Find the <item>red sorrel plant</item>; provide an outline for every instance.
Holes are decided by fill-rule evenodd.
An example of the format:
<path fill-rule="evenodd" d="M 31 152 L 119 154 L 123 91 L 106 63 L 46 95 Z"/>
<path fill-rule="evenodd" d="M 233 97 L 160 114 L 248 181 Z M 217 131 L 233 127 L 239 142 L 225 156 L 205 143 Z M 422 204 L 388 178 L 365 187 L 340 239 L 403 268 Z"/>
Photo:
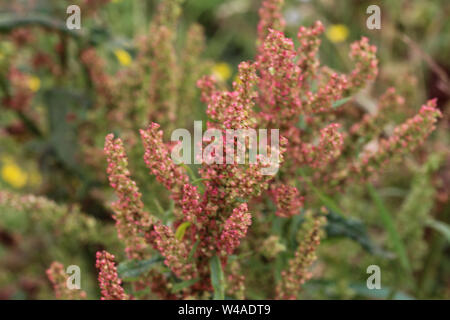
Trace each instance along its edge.
<path fill-rule="evenodd" d="M 153 214 L 146 209 L 137 185 L 132 179 L 123 142 L 111 134 L 107 136 L 104 150 L 107 156 L 109 181 L 118 198 L 113 207 L 118 234 L 125 244 L 128 260 L 116 268 L 113 255 L 104 251 L 97 254 L 97 265 L 103 299 L 127 299 L 160 297 L 165 299 L 218 298 L 231 297 L 241 299 L 248 297 L 254 286 L 265 289 L 258 296 L 265 298 L 296 299 L 303 283 L 311 277 L 310 267 L 316 259 L 316 249 L 320 242 L 327 210 L 319 210 L 317 190 L 332 193 L 342 191 L 349 182 L 359 182 L 367 180 L 389 161 L 398 159 L 418 146 L 431 132 L 440 114 L 433 99 L 422 107 L 417 115 L 400 125 L 387 137 L 381 138 L 387 109 L 403 103 L 391 88 L 381 99 L 378 113 L 363 118 L 360 122 L 349 124 L 342 104 L 377 75 L 376 49 L 365 37 L 351 45 L 350 55 L 355 69 L 344 75 L 321 65 L 317 57 L 323 25 L 318 21 L 311 28 L 301 27 L 298 33 L 298 46 L 284 35 L 281 11 L 282 1 L 266 0 L 260 11 L 257 55 L 254 62 L 242 62 L 239 66 L 239 74 L 230 91 L 217 88 L 213 77 L 203 77 L 198 82 L 209 119 L 206 127 L 220 130 L 257 128 L 280 129 L 281 142 L 279 150 L 271 147 L 269 151 L 278 155 L 282 165 L 276 177 L 261 174 L 264 164 L 202 164 L 198 171 L 199 179 L 195 178 L 189 167 L 175 164 L 170 157 L 171 145 L 164 142 L 160 126 L 153 122 L 140 133 L 145 152 L 144 161 L 151 174 L 170 192 L 173 208 L 163 216 Z M 266 271 L 257 285 L 247 279 L 257 278 L 259 273 L 247 262 L 246 256 L 251 256 L 252 261 L 265 259 Z M 290 222 L 295 246 L 288 245 L 277 227 Z M 292 223 L 300 213 L 304 217 L 300 228 Z M 130 286 L 123 286 L 121 279 L 132 282 Z M 230 151 L 224 146 L 223 158 Z"/>

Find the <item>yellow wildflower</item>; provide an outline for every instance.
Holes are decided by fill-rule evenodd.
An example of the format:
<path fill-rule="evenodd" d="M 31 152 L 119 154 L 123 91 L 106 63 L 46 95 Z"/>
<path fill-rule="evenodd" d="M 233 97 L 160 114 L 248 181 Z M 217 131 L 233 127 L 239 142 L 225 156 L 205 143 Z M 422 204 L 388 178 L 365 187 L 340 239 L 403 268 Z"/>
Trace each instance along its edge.
<path fill-rule="evenodd" d="M 212 69 L 212 72 L 215 77 L 219 79 L 218 80 L 224 81 L 228 80 L 231 76 L 232 71 L 230 65 L 225 62 L 221 62 L 216 64 L 215 64 Z"/>
<path fill-rule="evenodd" d="M 17 189 L 19 189 L 25 186 L 27 182 L 28 176 L 27 178 L 27 173 L 22 170 L 18 165 L 12 162 L 6 162 L 1 169 L 1 175 L 2 179 L 13 187 Z"/>
<path fill-rule="evenodd" d="M 116 56 L 117 59 L 122 66 L 127 66 L 131 64 L 132 60 L 131 56 L 127 51 L 122 49 L 119 49 L 114 52 Z"/>
<path fill-rule="evenodd" d="M 346 40 L 349 34 L 349 30 L 345 25 L 341 24 L 334 24 L 336 25 L 331 25 L 326 31 L 326 36 L 330 41 L 334 43 L 338 43 L 342 42 Z"/>
<path fill-rule="evenodd" d="M 40 89 L 41 83 L 40 79 L 38 77 L 34 76 L 30 76 L 29 78 L 28 76 L 28 80 L 27 82 L 28 86 L 31 91 L 36 92 Z"/>

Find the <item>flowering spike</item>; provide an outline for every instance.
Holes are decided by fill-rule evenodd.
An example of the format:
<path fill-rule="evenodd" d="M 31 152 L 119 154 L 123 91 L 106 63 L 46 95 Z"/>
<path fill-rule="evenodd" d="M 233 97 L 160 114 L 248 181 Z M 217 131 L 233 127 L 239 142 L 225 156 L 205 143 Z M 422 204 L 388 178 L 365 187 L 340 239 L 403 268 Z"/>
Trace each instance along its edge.
<path fill-rule="evenodd" d="M 218 92 L 218 91 L 215 78 L 212 76 L 204 76 L 197 81 L 197 86 L 201 91 L 201 101 L 206 104 L 208 105 L 213 102 L 213 98 Z"/>
<path fill-rule="evenodd" d="M 144 158 L 146 164 L 151 174 L 155 175 L 157 180 L 163 184 L 168 190 L 172 192 L 172 197 L 177 204 L 182 198 L 182 191 L 185 184 L 188 183 L 189 179 L 182 167 L 175 164 L 170 157 L 169 148 L 164 144 L 162 138 L 163 134 L 162 130 L 158 130 L 160 126 L 155 123 L 151 123 L 147 130 L 141 130 L 140 132 L 145 151 Z"/>
<path fill-rule="evenodd" d="M 210 118 L 221 124 L 221 129 L 244 129 L 253 128 L 255 125 L 255 119 L 253 113 L 253 100 L 255 96 L 253 88 L 256 78 L 255 67 L 247 62 L 242 62 L 239 66 L 239 81 L 234 83 L 234 91 L 228 92 L 229 91 L 218 92 L 212 96 L 212 97 L 209 101 L 207 113 Z M 207 86 L 210 85 L 206 82 L 208 78 L 204 78 L 201 84 Z"/>
<path fill-rule="evenodd" d="M 321 41 L 319 37 L 324 31 L 324 26 L 320 21 L 316 21 L 312 27 L 308 28 L 301 26 L 298 31 L 297 36 L 299 43 L 299 47 L 297 50 L 298 59 L 297 64 L 301 70 L 301 74 L 298 79 L 299 85 L 305 88 L 307 84 L 306 80 L 309 78 L 315 78 L 318 68 L 320 64 L 317 55 Z"/>
<path fill-rule="evenodd" d="M 371 81 L 375 79 L 378 73 L 378 61 L 376 57 L 376 47 L 369 44 L 368 38 L 364 37 L 359 41 L 355 42 L 351 44 L 351 48 L 350 57 L 355 63 L 355 67 L 348 77 L 349 83 L 347 93 L 346 95 L 350 95 L 363 87 L 367 81 Z"/>
<path fill-rule="evenodd" d="M 300 209 L 303 207 L 304 197 L 300 196 L 299 192 L 297 188 L 289 185 L 283 184 L 278 184 L 276 185 L 272 185 L 270 191 L 274 201 L 277 206 L 277 210 L 275 214 L 278 216 L 288 218 L 292 216 L 300 213 Z"/>
<path fill-rule="evenodd" d="M 339 124 L 333 123 L 320 130 L 320 138 L 317 145 L 306 143 L 300 143 L 300 145 L 292 149 L 293 158 L 301 165 L 308 165 L 314 168 L 322 168 L 337 158 L 338 158 L 341 153 L 343 146 L 343 136 L 338 130 L 340 126 Z"/>
<path fill-rule="evenodd" d="M 239 207 L 235 208 L 229 218 L 225 222 L 224 227 L 219 240 L 218 244 L 218 248 L 227 254 L 232 254 L 235 248 L 239 245 L 240 241 L 246 234 L 247 230 L 251 223 L 251 215 L 248 211 L 248 207 L 246 203 L 242 203 Z"/>
<path fill-rule="evenodd" d="M 436 99 L 432 99 L 427 102 L 427 104 L 422 106 L 418 114 L 411 118 L 401 125 L 396 127 L 393 135 L 389 138 L 381 141 L 378 149 L 374 152 L 367 152 L 363 154 L 359 161 L 355 165 L 354 169 L 362 178 L 367 178 L 378 168 L 383 166 L 389 161 L 393 159 L 398 159 L 410 152 L 420 145 L 435 128 L 435 124 L 442 114 L 436 106 Z"/>
<path fill-rule="evenodd" d="M 392 87 L 387 89 L 385 93 L 380 97 L 377 108 L 374 114 L 366 114 L 362 119 L 362 120 L 355 124 L 350 128 L 350 132 L 352 135 L 356 135 L 363 138 L 367 141 L 374 137 L 378 136 L 382 131 L 392 112 L 391 110 L 396 111 L 400 106 L 404 105 L 405 99 L 401 96 L 396 93 L 395 88 Z"/>
<path fill-rule="evenodd" d="M 269 29 L 283 31 L 285 26 L 285 22 L 283 18 L 282 11 L 284 0 L 264 0 L 259 11 L 259 17 L 260 19 L 257 27 L 258 37 L 257 46 L 263 43 L 267 36 Z"/>
<path fill-rule="evenodd" d="M 152 216 L 143 209 L 144 206 L 141 200 L 141 195 L 136 184 L 130 177 L 131 175 L 128 169 L 128 161 L 121 139 L 114 140 L 113 134 L 110 134 L 106 137 L 104 150 L 107 156 L 108 165 L 107 170 L 111 187 L 115 190 L 118 200 L 113 204 L 113 208 L 116 214 L 114 216 L 119 237 L 127 242 L 126 252 L 130 258 L 142 258 L 145 252 L 145 240 L 138 234 L 149 230 L 152 224 Z"/>
<path fill-rule="evenodd" d="M 259 87 L 260 91 L 259 104 L 261 111 L 260 117 L 274 126 L 278 127 L 292 123 L 294 116 L 299 114 L 301 106 L 300 91 L 298 84 L 298 80 L 300 73 L 300 68 L 296 65 L 295 58 L 296 54 L 292 40 L 284 36 L 281 32 L 270 30 L 257 57 L 257 67 L 259 74 Z"/>
<path fill-rule="evenodd" d="M 289 262 L 289 267 L 281 273 L 282 278 L 276 289 L 278 299 L 297 299 L 297 295 L 302 284 L 312 276 L 308 269 L 317 258 L 315 251 L 320 243 L 320 229 L 326 222 L 326 217 L 319 217 L 314 220 L 311 227 L 307 230 L 305 230 L 306 234 L 300 242 L 298 248 L 295 253 L 295 256 Z M 307 217 L 308 220 L 311 220 L 311 217 Z M 305 229 L 310 226 L 304 227 L 302 228 Z"/>
<path fill-rule="evenodd" d="M 334 72 L 327 77 L 328 79 L 325 84 L 319 87 L 316 92 L 307 91 L 302 111 L 305 113 L 322 113 L 329 112 L 332 108 L 334 102 L 342 98 L 343 92 L 347 89 L 348 83 L 346 75 L 340 75 Z"/>
<path fill-rule="evenodd" d="M 156 248 L 165 258 L 164 262 L 180 279 L 189 280 L 195 278 L 196 274 L 196 270 L 195 265 L 188 261 L 189 249 L 185 242 L 177 239 L 170 228 L 161 224 L 156 224 L 154 227 L 154 243 Z"/>
<path fill-rule="evenodd" d="M 106 251 L 99 251 L 96 255 L 96 267 L 99 271 L 98 279 L 101 291 L 102 296 L 101 300 L 127 300 L 130 298 L 124 291 L 121 285 L 121 280 L 118 276 L 114 261 L 115 257 L 111 254 Z"/>
<path fill-rule="evenodd" d="M 183 197 L 181 203 L 183 214 L 186 220 L 194 223 L 199 224 L 203 221 L 205 217 L 201 215 L 203 211 L 200 201 L 200 195 L 197 190 L 198 188 L 188 183 L 184 185 L 183 190 Z"/>
<path fill-rule="evenodd" d="M 157 13 L 150 28 L 148 45 L 149 47 L 149 54 L 152 58 L 149 66 L 151 70 L 150 83 L 148 87 L 149 93 L 149 102 L 152 107 L 150 118 L 153 120 L 164 120 L 164 125 L 170 126 L 175 121 L 177 108 L 177 96 L 173 93 L 176 92 L 179 84 L 179 79 L 180 69 L 177 60 L 175 45 L 176 23 L 181 11 L 179 0 L 162 1 L 159 5 Z M 162 117 L 163 113 L 166 116 Z"/>

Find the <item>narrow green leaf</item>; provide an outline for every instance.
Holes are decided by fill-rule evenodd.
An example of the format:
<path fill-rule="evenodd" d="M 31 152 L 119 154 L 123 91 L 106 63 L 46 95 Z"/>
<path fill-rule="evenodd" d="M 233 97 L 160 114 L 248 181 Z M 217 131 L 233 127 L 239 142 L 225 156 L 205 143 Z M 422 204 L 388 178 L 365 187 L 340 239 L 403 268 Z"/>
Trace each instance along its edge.
<path fill-rule="evenodd" d="M 427 225 L 438 231 L 450 242 L 450 226 L 444 222 L 432 219 L 430 219 L 427 221 Z"/>
<path fill-rule="evenodd" d="M 370 195 L 381 217 L 381 219 L 388 233 L 390 241 L 391 241 L 395 249 L 401 264 L 404 270 L 410 273 L 411 269 L 408 257 L 403 243 L 395 227 L 395 225 L 391 215 L 380 196 L 378 194 L 374 187 L 370 183 L 367 186 Z"/>
<path fill-rule="evenodd" d="M 187 165 L 184 163 L 180 163 L 180 167 L 181 165 L 186 170 L 192 181 L 194 181 L 198 180 L 198 178 L 195 174 L 191 167 Z"/>
<path fill-rule="evenodd" d="M 302 170 L 298 170 L 299 174 L 303 177 L 305 181 L 308 185 L 318 197 L 321 202 L 327 207 L 336 213 L 340 215 L 343 215 L 341 210 L 334 200 L 329 197 L 323 193 L 317 188 L 316 188 Z"/>
<path fill-rule="evenodd" d="M 196 184 L 200 181 L 202 181 L 202 179 L 197 177 L 191 167 L 183 163 L 180 163 L 180 167 L 181 165 L 187 172 L 193 185 L 195 182 Z M 204 188 L 202 184 L 198 184 L 198 188 L 202 194 L 204 192 Z"/>
<path fill-rule="evenodd" d="M 124 281 L 135 281 L 141 275 L 145 273 L 164 260 L 163 256 L 158 256 L 145 260 L 128 260 L 121 263 L 117 266 L 117 271 L 120 278 Z"/>
<path fill-rule="evenodd" d="M 193 259 L 198 246 L 200 242 L 200 239 L 197 239 L 192 248 L 189 254 L 188 258 L 188 262 L 191 262 Z"/>
<path fill-rule="evenodd" d="M 358 243 L 366 250 L 370 253 L 386 257 L 388 253 L 374 243 L 370 237 L 367 231 L 365 224 L 361 221 L 356 219 L 350 218 L 346 218 L 330 210 L 329 209 L 327 216 L 327 223 L 325 228 L 327 236 L 326 239 L 333 238 L 339 238 L 343 237 L 348 238 Z"/>
<path fill-rule="evenodd" d="M 180 282 L 174 284 L 171 290 L 173 292 L 171 293 L 175 293 L 191 286 L 200 280 L 197 278 L 193 278 L 195 279 L 192 279 Z"/>
<path fill-rule="evenodd" d="M 153 197 L 153 202 L 154 202 L 158 211 L 161 215 L 162 216 L 166 215 L 165 214 L 165 212 L 158 199 L 155 197 L 154 199 Z"/>
<path fill-rule="evenodd" d="M 183 222 L 183 223 L 179 225 L 175 233 L 175 238 L 179 240 L 182 240 L 188 227 L 191 225 L 191 222 Z"/>
<path fill-rule="evenodd" d="M 214 290 L 214 300 L 224 300 L 225 294 L 225 281 L 223 272 L 220 259 L 217 255 L 216 255 L 211 258 L 210 262 L 211 280 L 212 285 Z"/>
<path fill-rule="evenodd" d="M 206 178 L 198 178 L 192 181 L 192 185 L 195 185 L 200 183 L 201 182 L 210 180 L 212 179 Z"/>
<path fill-rule="evenodd" d="M 343 105 L 352 99 L 352 97 L 347 97 L 336 101 L 332 104 L 332 108 L 337 108 Z"/>
<path fill-rule="evenodd" d="M 20 27 L 35 26 L 41 26 L 50 29 L 58 31 L 77 38 L 81 37 L 85 34 L 80 31 L 73 30 L 69 30 L 64 22 L 64 21 L 55 19 L 52 17 L 46 15 L 34 14 L 26 16 L 21 16 L 9 14 L 8 13 L 0 15 L 0 32 L 8 32 L 15 29 Z"/>

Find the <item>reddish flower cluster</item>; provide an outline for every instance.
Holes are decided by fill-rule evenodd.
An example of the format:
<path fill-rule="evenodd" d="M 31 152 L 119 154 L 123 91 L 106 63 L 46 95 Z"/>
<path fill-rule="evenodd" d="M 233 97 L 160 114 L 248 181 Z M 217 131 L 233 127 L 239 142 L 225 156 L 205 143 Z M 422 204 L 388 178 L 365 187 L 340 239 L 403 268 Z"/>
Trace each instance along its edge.
<path fill-rule="evenodd" d="M 355 62 L 355 69 L 350 73 L 349 77 L 349 81 L 348 92 L 352 93 L 358 90 L 364 86 L 367 80 L 374 80 L 378 73 L 378 61 L 376 58 L 376 48 L 374 45 L 370 45 L 368 38 L 364 37 L 358 42 L 356 42 L 351 45 L 351 49 L 350 56 Z"/>
<path fill-rule="evenodd" d="M 302 143 L 299 139 L 295 139 L 293 148 L 290 150 L 291 154 L 295 155 L 294 162 L 300 166 L 310 166 L 313 168 L 322 168 L 334 160 L 338 158 L 341 153 L 343 146 L 343 138 L 342 134 L 338 132 L 340 125 L 336 123 L 333 123 L 320 130 L 320 137 L 317 145 L 310 143 Z"/>
<path fill-rule="evenodd" d="M 225 262 L 228 255 L 233 253 L 245 235 L 251 219 L 247 204 L 240 202 L 258 195 L 268 187 L 268 181 L 273 177 L 262 174 L 261 169 L 268 165 L 261 160 L 254 164 L 239 164 L 235 161 L 231 164 L 204 164 L 199 171 L 204 185 L 203 195 L 191 184 L 183 166 L 176 165 L 170 157 L 170 147 L 163 142 L 163 132 L 159 130 L 159 125 L 152 123 L 147 130 L 141 130 L 142 141 L 145 149 L 144 160 L 151 173 L 168 189 L 175 204 L 174 212 L 176 219 L 174 227 L 190 221 L 185 237 L 177 238 L 173 229 L 156 220 L 150 227 L 150 222 L 143 224 L 141 220 L 143 215 L 140 195 L 134 183 L 130 179 L 122 144 L 119 139 L 113 143 L 111 134 L 106 138 L 105 151 L 108 156 L 108 172 L 112 187 L 116 189 L 119 199 L 114 207 L 117 216 L 129 217 L 124 220 L 135 224 L 126 224 L 130 237 L 136 236 L 140 231 L 147 242 L 153 246 L 165 259 L 165 263 L 177 277 L 187 280 L 199 277 L 204 278 L 203 286 L 209 287 L 209 258 L 217 253 Z M 208 126 L 224 132 L 228 129 L 247 129 L 256 126 L 252 109 L 255 97 L 255 93 L 252 83 L 256 78 L 253 66 L 243 62 L 240 66 L 240 81 L 234 84 L 234 90 L 230 92 L 219 92 L 216 88 L 211 86 L 211 96 L 209 100 L 208 112 L 212 119 L 220 122 L 209 122 Z M 282 137 L 280 149 L 270 147 L 268 151 L 281 158 L 285 141 Z M 223 158 L 229 156 L 230 146 L 224 146 Z M 195 246 L 197 251 L 191 253 Z M 233 147 L 239 146 L 236 141 Z"/>
<path fill-rule="evenodd" d="M 395 128 L 393 135 L 387 139 L 381 140 L 379 147 L 375 152 L 371 152 L 367 151 L 356 164 L 354 170 L 361 176 L 365 178 L 369 177 L 377 168 L 381 168 L 389 162 L 399 158 L 415 149 L 419 145 L 420 145 L 435 128 L 436 120 L 443 115 L 436 106 L 436 100 L 432 99 L 427 104 L 422 106 L 418 114 L 401 125 Z"/>
<path fill-rule="evenodd" d="M 154 231 L 152 237 L 154 237 L 155 248 L 165 257 L 164 263 L 172 270 L 177 277 L 185 280 L 189 280 L 196 277 L 196 269 L 195 265 L 188 261 L 189 253 L 190 251 L 186 242 L 183 241 L 176 238 L 171 228 L 167 226 L 159 224 L 154 225 Z"/>
<path fill-rule="evenodd" d="M 396 93 L 395 88 L 391 88 L 393 87 L 387 89 L 385 93 L 380 97 L 376 111 L 374 114 L 365 114 L 361 121 L 354 124 L 350 129 L 350 134 L 355 135 L 365 138 L 366 141 L 378 136 L 382 131 L 384 125 L 388 119 L 390 115 L 389 110 L 398 110 L 403 104 L 404 106 L 405 99 L 401 96 Z"/>
<path fill-rule="evenodd" d="M 284 0 L 275 0 L 273 1 L 263 1 L 259 13 L 260 19 L 257 27 L 258 37 L 258 43 L 260 44 L 266 39 L 269 29 L 281 30 L 284 28 L 285 24 L 281 10 Z"/>
<path fill-rule="evenodd" d="M 297 51 L 298 57 L 298 64 L 301 70 L 302 70 L 302 74 L 299 79 L 302 87 L 308 86 L 307 79 L 310 77 L 314 78 L 315 77 L 320 64 L 317 55 L 321 42 L 319 37 L 324 31 L 324 26 L 320 21 L 316 21 L 315 24 L 311 28 L 307 28 L 303 26 L 300 27 L 297 36 L 300 46 Z"/>
<path fill-rule="evenodd" d="M 277 293 L 277 299 L 296 299 L 301 286 L 301 285 L 311 277 L 311 273 L 309 270 L 312 264 L 317 258 L 315 251 L 320 243 L 320 230 L 326 221 L 325 217 L 320 217 L 313 221 L 312 226 L 303 237 L 295 253 L 295 257 L 289 261 L 289 268 L 281 272 L 282 279 L 280 283 L 278 284 L 276 289 Z"/>
<path fill-rule="evenodd" d="M 185 184 L 188 183 L 189 179 L 182 167 L 175 165 L 175 164 L 170 157 L 169 147 L 163 143 L 162 136 L 163 138 L 163 132 L 159 129 L 159 125 L 155 123 L 151 123 L 147 130 L 140 130 L 141 137 L 145 150 L 144 160 L 151 173 L 156 176 L 157 180 L 165 186 L 172 194 L 173 201 L 179 202 L 182 198 L 182 191 Z"/>
<path fill-rule="evenodd" d="M 292 216 L 300 213 L 300 209 L 303 207 L 304 203 L 303 204 L 304 198 L 300 194 L 297 188 L 295 187 L 284 184 L 279 184 L 277 185 L 273 184 L 270 191 L 273 199 L 277 207 L 276 215 L 281 217 L 288 218 Z"/>
<path fill-rule="evenodd" d="M 119 139 L 114 140 L 113 135 L 111 134 L 106 137 L 104 150 L 107 156 L 108 165 L 107 170 L 111 187 L 115 189 L 118 199 L 113 205 L 115 213 L 114 217 L 119 237 L 126 242 L 126 251 L 129 258 L 142 258 L 145 254 L 145 241 L 138 234 L 144 230 L 149 230 L 152 224 L 152 217 L 149 213 L 144 211 L 144 206 L 141 200 L 141 195 L 135 183 L 130 177 L 130 173 L 128 169 L 128 160 L 125 153 L 122 141 Z"/>
<path fill-rule="evenodd" d="M 235 161 L 203 162 L 199 170 L 200 179 L 190 181 L 185 166 L 177 165 L 170 157 L 171 147 L 163 142 L 163 133 L 157 123 L 151 123 L 147 129 L 140 132 L 145 151 L 144 160 L 149 171 L 171 193 L 173 218 L 167 225 L 144 211 L 140 193 L 131 178 L 122 142 L 108 134 L 104 148 L 108 158 L 108 173 L 111 186 L 115 189 L 118 199 L 114 206 L 119 233 L 127 242 L 128 257 L 141 259 L 152 247 L 164 257 L 164 263 L 172 273 L 170 277 L 163 274 L 153 278 L 160 285 L 174 277 L 188 281 L 199 279 L 196 283 L 173 295 L 177 298 L 197 297 L 212 290 L 209 260 L 218 255 L 223 267 L 227 267 L 229 256 L 236 252 L 252 221 L 248 202 L 267 191 L 277 206 L 276 215 L 287 218 L 299 213 L 304 204 L 308 188 L 303 178 L 297 179 L 293 174 L 300 168 L 309 170 L 308 182 L 320 185 L 344 184 L 354 172 L 358 176 L 366 176 L 388 159 L 398 156 L 415 147 L 432 131 L 439 113 L 433 100 L 423 107 L 418 115 L 397 128 L 392 136 L 380 142 L 378 150 L 373 153 L 362 153 L 351 144 L 361 134 L 372 132 L 370 139 L 379 137 L 384 119 L 383 110 L 355 125 L 349 135 L 342 133 L 344 125 L 339 122 L 335 102 L 354 93 L 375 77 L 378 71 L 374 48 L 366 38 L 352 44 L 350 56 L 355 63 L 354 69 L 347 74 L 340 74 L 320 65 L 317 56 L 323 25 L 318 21 L 310 28 L 301 27 L 298 33 L 299 47 L 295 49 L 293 41 L 284 35 L 280 0 L 267 0 L 260 11 L 261 19 L 258 29 L 259 39 L 258 53 L 254 63 L 244 62 L 240 64 L 238 78 L 231 91 L 219 89 L 212 77 L 203 77 L 197 82 L 202 91 L 202 100 L 207 104 L 208 128 L 216 129 L 220 136 L 217 141 L 218 147 L 208 156 L 222 160 L 229 158 Z M 315 251 L 319 243 L 321 227 L 326 219 L 318 217 L 305 230 L 294 258 L 290 260 L 277 287 L 277 298 L 294 299 L 302 283 L 310 277 L 309 268 L 316 258 Z M 259 128 L 280 129 L 280 148 L 272 146 L 267 150 L 285 164 L 278 176 L 264 175 L 261 170 L 269 165 L 259 156 L 256 164 L 246 164 L 247 156 L 234 155 L 235 148 L 248 147 L 253 141 L 234 138 L 231 143 L 224 138 L 228 129 L 254 129 Z M 154 66 L 156 71 L 152 78 L 149 96 L 155 105 L 153 111 L 169 110 L 169 122 L 173 116 L 173 100 L 170 95 L 176 86 L 170 70 Z M 105 253 L 99 253 L 100 278 L 104 298 L 128 298 L 121 287 L 111 256 Z M 147 50 L 151 52 L 161 47 L 157 60 L 165 60 L 165 65 L 172 65 L 173 56 L 163 56 L 171 48 L 163 43 L 164 35 L 172 39 L 170 26 L 179 12 L 169 5 L 158 23 L 158 36 Z M 239 268 L 235 264 L 228 278 L 230 282 L 229 290 L 241 296 L 244 289 L 244 277 L 235 273 Z M 382 109 L 392 102 L 400 105 L 403 100 L 389 90 L 381 104 Z M 155 88 L 157 79 L 162 80 L 162 86 Z M 285 249 L 280 243 L 277 252 Z M 377 132 L 371 130 L 375 125 Z"/>
<path fill-rule="evenodd" d="M 205 221 L 205 217 L 202 214 L 202 210 L 199 191 L 198 193 L 198 188 L 189 184 L 185 184 L 183 192 L 183 198 L 181 203 L 182 211 L 186 221 L 193 223 L 199 226 Z"/>
<path fill-rule="evenodd" d="M 101 300 L 127 300 L 130 298 L 124 291 L 121 285 L 121 281 L 118 276 L 114 261 L 115 257 L 111 254 L 105 251 L 97 252 L 96 259 L 96 268 L 99 269 L 99 273 L 98 278 L 102 296 Z"/>
<path fill-rule="evenodd" d="M 218 243 L 218 247 L 225 251 L 228 254 L 232 254 L 239 244 L 241 239 L 246 235 L 247 229 L 251 223 L 251 216 L 248 211 L 248 207 L 246 203 L 242 203 L 239 207 L 235 208 L 229 218 L 225 221 L 222 232 L 219 239 Z"/>

